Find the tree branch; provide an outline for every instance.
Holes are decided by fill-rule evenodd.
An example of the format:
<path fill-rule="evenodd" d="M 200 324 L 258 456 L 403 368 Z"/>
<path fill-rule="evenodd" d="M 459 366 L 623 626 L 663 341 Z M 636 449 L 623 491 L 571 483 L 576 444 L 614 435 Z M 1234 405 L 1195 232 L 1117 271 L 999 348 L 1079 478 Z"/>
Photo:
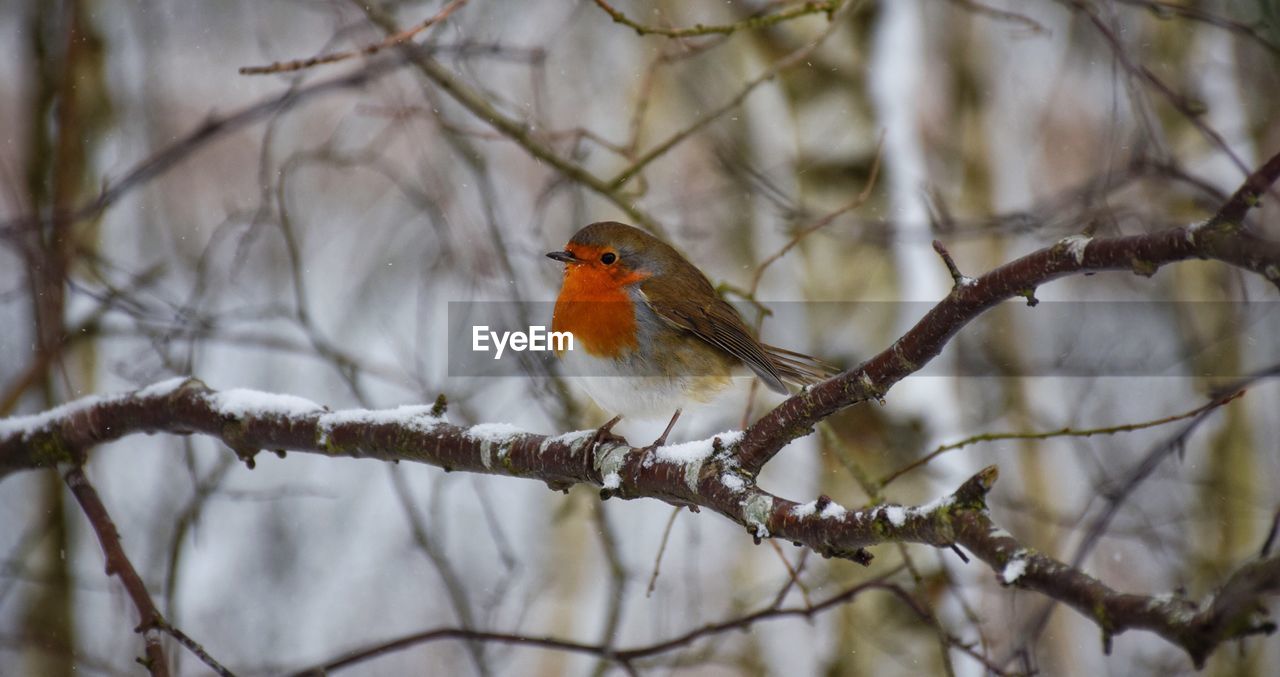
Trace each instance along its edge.
<path fill-rule="evenodd" d="M 1280 243 L 1255 237 L 1242 223 L 1246 214 L 1280 175 L 1280 153 L 1254 172 L 1214 216 L 1204 222 L 1146 234 L 1106 238 L 1072 236 L 1003 265 L 975 279 L 966 278 L 891 346 L 859 366 L 792 396 L 764 416 L 747 430 L 739 451 L 742 468 L 756 473 L 787 443 L 812 431 L 814 424 L 835 412 L 862 401 L 881 398 L 894 384 L 928 364 L 960 329 L 997 303 L 1023 296 L 1034 306 L 1034 290 L 1042 284 L 1073 274 L 1107 270 L 1126 270 L 1149 277 L 1167 263 L 1196 258 L 1217 260 L 1258 274 L 1280 288 Z"/>
<path fill-rule="evenodd" d="M 1069 605 L 1099 624 L 1107 638 L 1131 628 L 1151 630 L 1186 650 L 1198 665 L 1222 641 L 1274 630 L 1271 624 L 1254 622 L 1258 595 L 1276 593 L 1280 557 L 1258 559 L 1229 579 L 1221 594 L 1203 607 L 1182 599 L 1120 593 L 1082 572 L 1025 546 L 993 522 L 984 501 L 998 474 L 993 466 L 982 471 L 951 494 L 920 508 L 885 504 L 861 511 L 847 509 L 824 496 L 802 505 L 757 488 L 754 474 L 740 466 L 737 446 L 741 433 L 726 433 L 705 443 L 703 453 L 683 455 L 680 461 L 664 455 L 663 448 L 641 449 L 613 440 L 594 445 L 594 431 L 581 431 L 553 437 L 523 432 L 505 424 L 453 425 L 444 420 L 442 406 L 410 406 L 384 411 L 357 410 L 332 412 L 301 398 L 243 390 L 216 392 L 194 379 L 175 379 L 131 393 L 90 397 L 38 415 L 0 421 L 0 472 L 71 461 L 89 446 L 141 432 L 203 433 L 220 439 L 249 463 L 258 449 L 294 450 L 331 456 L 416 461 L 449 469 L 542 480 L 556 489 L 580 483 L 617 486 L 604 496 L 656 498 L 670 504 L 710 508 L 741 525 L 756 539 L 775 537 L 806 546 L 825 556 L 868 562 L 867 546 L 891 542 L 924 544 L 941 548 L 963 547 L 997 571 L 1002 583 L 1040 592 Z M 154 624 L 151 607 L 142 613 L 145 625 Z"/>
<path fill-rule="evenodd" d="M 551 147 L 538 138 L 527 123 L 507 115 L 499 110 L 480 92 L 461 80 L 433 58 L 428 51 L 410 43 L 398 45 L 409 62 L 429 80 L 475 116 L 521 147 L 534 158 L 549 165 L 564 177 L 589 189 L 611 202 L 636 223 L 654 232 L 661 232 L 661 227 L 655 219 L 636 205 L 616 188 L 578 164 L 563 157 Z M 369 19 L 390 35 L 399 33 L 393 18 L 383 10 L 367 3 L 355 3 Z"/>
<path fill-rule="evenodd" d="M 145 586 L 124 551 L 115 525 L 95 489 L 89 482 L 81 466 L 75 465 L 64 473 L 64 480 L 88 519 L 98 538 L 106 560 L 106 574 L 119 578 L 139 614 L 140 619 L 136 631 L 143 635 L 146 654 L 146 660 L 139 659 L 154 677 L 166 677 L 170 674 L 161 643 L 160 629 L 164 622 Z"/>
<path fill-rule="evenodd" d="M 570 640 L 517 634 L 475 631 L 462 628 L 442 628 L 414 633 L 368 647 L 348 652 L 323 664 L 296 672 L 293 677 L 318 677 L 399 650 L 439 640 L 456 639 L 522 645 L 566 652 L 591 654 L 617 664 L 630 674 L 636 674 L 631 662 L 653 657 L 688 646 L 703 638 L 738 630 L 746 630 L 758 622 L 789 617 L 811 618 L 830 609 L 839 607 L 866 591 L 883 590 L 891 593 L 917 615 L 927 619 L 932 617 L 903 588 L 887 580 L 901 571 L 903 567 L 897 567 L 872 579 L 852 586 L 814 605 L 786 608 L 775 605 L 720 622 L 707 624 L 669 639 L 618 651 L 605 644 L 586 644 Z"/>
<path fill-rule="evenodd" d="M 434 15 L 411 27 L 391 35 L 379 42 L 356 49 L 322 55 L 315 57 L 273 63 L 265 66 L 249 66 L 238 69 L 241 75 L 260 75 L 295 71 L 345 60 L 359 56 L 372 56 L 388 48 L 407 43 L 424 30 L 443 21 L 468 1 L 466 0 L 452 0 Z"/>
<path fill-rule="evenodd" d="M 643 25 L 631 19 L 604 0 L 595 0 L 595 4 L 608 14 L 614 22 L 632 28 L 640 37 L 651 34 L 673 38 L 683 38 L 713 35 L 729 35 L 741 29 L 752 29 L 763 28 L 811 14 L 823 13 L 829 17 L 839 9 L 840 1 L 830 2 L 807 2 L 796 7 L 770 14 L 762 14 L 749 17 L 730 24 L 716 25 L 698 24 L 689 28 L 669 28 Z"/>
<path fill-rule="evenodd" d="M 210 116 L 193 131 L 134 166 L 117 181 L 103 189 L 97 197 L 83 204 L 67 214 L 41 215 L 35 214 L 21 215 L 0 222 L 0 238 L 14 238 L 37 227 L 40 223 L 57 221 L 70 224 L 96 217 L 135 188 L 142 186 L 185 161 L 205 146 L 226 135 L 252 125 L 272 115 L 289 110 L 322 94 L 359 88 L 388 74 L 401 65 L 398 60 L 373 61 L 361 69 L 345 75 L 288 91 L 224 116 Z"/>
<path fill-rule="evenodd" d="M 1000 573 L 1002 582 L 1037 591 L 1072 606 L 1097 622 L 1108 637 L 1131 627 L 1151 630 L 1184 648 L 1198 665 L 1223 640 L 1274 630 L 1274 625 L 1252 623 L 1255 595 L 1275 593 L 1277 560 L 1265 557 L 1231 578 L 1222 594 L 1204 609 L 1185 601 L 1118 593 L 1076 569 L 1023 547 L 991 521 L 983 499 L 997 476 L 994 468 L 985 469 L 950 496 L 918 509 L 888 505 L 852 512 L 824 497 L 802 505 L 760 490 L 754 478 L 777 451 L 831 413 L 862 400 L 881 397 L 894 383 L 929 362 L 966 323 L 1000 301 L 1022 295 L 1032 300 L 1035 286 L 1075 272 L 1126 269 L 1149 276 L 1165 263 L 1196 257 L 1216 259 L 1258 273 L 1280 286 L 1280 244 L 1256 238 L 1242 224 L 1244 216 L 1280 174 L 1279 154 L 1252 175 L 1212 218 L 1203 223 L 1149 234 L 1110 238 L 1070 237 L 973 279 L 960 275 L 951 293 L 891 347 L 860 366 L 789 398 L 744 432 L 725 433 L 702 444 L 702 453 L 676 458 L 664 456 L 663 449 L 637 449 L 616 440 L 595 444 L 592 430 L 551 437 L 523 432 L 505 424 L 451 425 L 442 418 L 443 407 L 410 406 L 390 411 L 330 411 L 301 398 L 239 390 L 216 393 L 195 379 L 176 379 L 123 395 L 90 397 L 32 416 L 0 420 L 0 474 L 76 462 L 93 445 L 139 432 L 202 433 L 221 439 L 251 466 L 259 449 L 292 450 L 336 456 L 415 461 L 457 470 L 538 479 L 559 490 L 578 483 L 614 487 L 601 496 L 644 497 L 712 509 L 746 528 L 757 539 L 776 537 L 802 544 L 825 556 L 869 562 L 866 546 L 889 542 L 965 547 Z M 144 626 L 155 621 L 141 605 Z"/>

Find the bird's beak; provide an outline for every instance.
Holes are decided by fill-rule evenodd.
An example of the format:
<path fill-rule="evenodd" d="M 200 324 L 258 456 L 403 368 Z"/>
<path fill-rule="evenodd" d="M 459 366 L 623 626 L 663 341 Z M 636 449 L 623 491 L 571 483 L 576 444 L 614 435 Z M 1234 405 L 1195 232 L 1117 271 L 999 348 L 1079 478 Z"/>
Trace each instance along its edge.
<path fill-rule="evenodd" d="M 554 260 L 567 263 L 577 262 L 578 259 L 569 251 L 554 251 L 546 254 L 547 257 Z"/>

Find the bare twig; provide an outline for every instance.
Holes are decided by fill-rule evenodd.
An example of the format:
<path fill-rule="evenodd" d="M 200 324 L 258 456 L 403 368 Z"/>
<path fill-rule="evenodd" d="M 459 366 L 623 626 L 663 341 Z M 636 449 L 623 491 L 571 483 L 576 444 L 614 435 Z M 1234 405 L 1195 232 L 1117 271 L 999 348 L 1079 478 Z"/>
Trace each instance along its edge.
<path fill-rule="evenodd" d="M 995 20 L 1020 25 L 1031 33 L 1043 35 L 1050 32 L 1043 25 L 1027 16 L 1022 14 L 993 7 L 974 0 L 948 0 L 954 4 L 963 8 L 978 16 L 983 16 Z"/>
<path fill-rule="evenodd" d="M 884 137 L 883 132 L 878 142 L 867 179 L 862 190 L 853 200 L 809 224 L 797 229 L 792 238 L 777 251 L 767 257 L 758 264 L 749 287 L 749 297 L 755 299 L 763 275 L 767 268 L 783 257 L 805 238 L 827 226 L 841 216 L 862 206 L 869 197 L 877 182 L 881 163 Z"/>
<path fill-rule="evenodd" d="M 1152 87 L 1158 93 L 1210 143 L 1223 153 L 1245 175 L 1249 175 L 1249 168 L 1245 163 L 1230 147 L 1220 133 L 1207 124 L 1187 100 L 1187 99 L 1173 89 L 1144 64 L 1134 62 L 1127 52 L 1118 35 L 1107 25 L 1090 4 L 1082 0 L 1057 0 L 1075 11 L 1085 16 L 1107 43 L 1116 59 L 1125 70 Z"/>
<path fill-rule="evenodd" d="M 117 181 L 104 188 L 97 197 L 66 214 L 43 217 L 35 215 L 20 216 L 0 223 L 0 238 L 10 238 L 25 230 L 56 219 L 62 220 L 68 225 L 95 217 L 134 189 L 151 181 L 194 155 L 198 150 L 231 133 L 252 125 L 277 113 L 290 109 L 324 94 L 361 87 L 389 73 L 398 66 L 398 62 L 378 60 L 355 72 L 311 85 L 291 90 L 228 115 L 209 117 L 192 132 L 134 166 Z"/>
<path fill-rule="evenodd" d="M 713 35 L 728 35 L 740 30 L 756 29 L 771 26 L 800 17 L 813 14 L 824 13 L 830 16 L 836 12 L 841 4 L 841 0 L 829 2 L 806 2 L 796 7 L 771 14 L 761 14 L 728 24 L 718 25 L 707 25 L 699 24 L 689 28 L 666 28 L 641 24 L 631 19 L 604 0 L 595 0 L 595 4 L 608 14 L 615 22 L 633 29 L 639 35 L 657 35 L 672 38 L 683 38 Z"/>
<path fill-rule="evenodd" d="M 737 94 L 724 103 L 645 152 L 606 183 L 610 188 L 621 188 L 652 162 L 686 139 L 740 105 L 756 89 L 761 85 L 776 78 L 779 74 L 796 65 L 801 63 L 829 37 L 839 25 L 836 21 L 831 21 L 828 27 L 817 37 L 775 62 L 767 69 L 740 89 Z"/>
<path fill-rule="evenodd" d="M 655 232 L 662 232 L 658 222 L 609 184 L 573 161 L 566 159 L 537 137 L 525 122 L 503 113 L 480 92 L 464 82 L 431 57 L 429 53 L 410 44 L 400 45 L 410 62 L 426 77 L 475 116 L 523 148 L 533 157 L 549 165 L 566 178 L 605 197 L 636 223 Z M 397 33 L 394 19 L 380 9 L 363 2 L 354 2 L 371 20 L 388 33 Z"/>
<path fill-rule="evenodd" d="M 905 591 L 887 580 L 901 571 L 900 566 L 868 581 L 855 585 L 812 606 L 787 608 L 767 608 L 718 623 L 708 624 L 667 640 L 630 649 L 614 651 L 603 645 L 595 645 L 547 637 L 538 637 L 507 633 L 481 632 L 450 628 L 432 630 L 413 634 L 367 648 L 353 651 L 324 664 L 295 673 L 295 677 L 318 677 L 376 657 L 428 642 L 449 639 L 495 642 L 594 655 L 613 662 L 630 671 L 633 662 L 685 647 L 703 638 L 749 628 L 759 622 L 791 617 L 810 617 L 845 604 L 867 590 L 881 590 L 891 593 L 918 615 L 928 616 Z"/>
<path fill-rule="evenodd" d="M 240 75 L 258 75 L 296 71 L 324 64 L 337 62 L 360 56 L 372 56 L 386 49 L 410 42 L 413 38 L 430 27 L 445 20 L 455 11 L 466 4 L 467 0 L 452 0 L 436 14 L 417 24 L 392 35 L 377 43 L 371 44 L 358 49 L 333 53 L 305 59 L 277 62 L 263 66 L 250 66 L 239 68 Z"/>
<path fill-rule="evenodd" d="M 613 648 L 621 625 L 626 586 L 628 574 L 621 555 L 616 534 L 606 512 L 606 503 L 602 501 L 593 506 L 602 548 L 608 565 L 609 585 L 605 603 L 605 621 L 601 629 L 600 645 L 609 650 Z M 598 676 L 604 675 L 609 667 L 607 661 L 602 659 L 593 673 Z"/>
<path fill-rule="evenodd" d="M 1217 397 L 1195 409 L 1182 413 L 1143 422 L 1095 428 L 1075 429 L 1068 427 L 1051 431 L 1029 432 L 987 433 L 972 436 L 956 442 L 942 445 L 926 455 L 890 473 L 878 480 L 877 485 L 881 489 L 902 476 L 925 465 L 944 453 L 960 449 L 977 443 L 1006 440 L 1041 440 L 1062 437 L 1090 437 L 1096 435 L 1109 435 L 1155 427 L 1194 417 L 1208 410 L 1223 406 L 1244 395 L 1246 391 L 1238 391 L 1224 397 Z"/>
<path fill-rule="evenodd" d="M 106 560 L 106 574 L 119 578 L 139 615 L 139 623 L 136 629 L 143 637 L 147 659 L 139 659 L 154 677 L 167 677 L 170 673 L 161 642 L 161 627 L 165 624 L 143 582 L 124 551 L 116 527 L 100 498 L 79 465 L 74 465 L 63 474 L 65 482 L 81 507 L 97 536 Z"/>
<path fill-rule="evenodd" d="M 116 527 L 95 489 L 89 481 L 80 465 L 73 465 L 64 474 L 64 480 L 84 512 L 99 539 L 106 561 L 106 573 L 120 579 L 139 614 L 141 620 L 135 630 L 143 635 L 147 658 L 138 660 L 155 676 L 169 675 L 169 668 L 160 641 L 160 632 L 171 636 L 220 677 L 234 677 L 233 673 L 210 655 L 203 646 L 167 621 L 159 611 L 124 550 Z"/>
<path fill-rule="evenodd" d="M 1147 9 L 1155 16 L 1161 18 L 1179 17 L 1217 27 L 1246 37 L 1269 51 L 1274 55 L 1280 55 L 1280 47 L 1269 40 L 1253 27 L 1225 16 L 1219 15 L 1192 4 L 1182 4 L 1157 0 L 1116 0 L 1121 4 Z"/>
<path fill-rule="evenodd" d="M 788 579 L 775 597 L 771 608 L 779 607 L 792 587 L 800 588 L 802 599 L 805 607 L 811 607 L 812 603 L 810 599 L 808 587 L 801 582 L 799 577 L 807 557 L 808 550 L 802 551 L 797 565 L 793 566 L 787 559 L 782 549 L 775 540 L 770 540 L 770 545 L 788 573 Z"/>
<path fill-rule="evenodd" d="M 1278 534 L 1280 534 L 1280 508 L 1277 508 L 1273 516 L 1271 525 L 1262 545 L 1259 556 L 1264 558 L 1270 555 L 1271 550 L 1276 540 Z"/>
<path fill-rule="evenodd" d="M 651 596 L 655 589 L 657 579 L 659 575 L 661 562 L 672 530 L 676 519 L 683 507 L 677 505 L 672 511 L 670 516 L 664 528 L 658 551 L 656 552 L 653 570 L 648 582 L 646 593 L 646 597 Z"/>

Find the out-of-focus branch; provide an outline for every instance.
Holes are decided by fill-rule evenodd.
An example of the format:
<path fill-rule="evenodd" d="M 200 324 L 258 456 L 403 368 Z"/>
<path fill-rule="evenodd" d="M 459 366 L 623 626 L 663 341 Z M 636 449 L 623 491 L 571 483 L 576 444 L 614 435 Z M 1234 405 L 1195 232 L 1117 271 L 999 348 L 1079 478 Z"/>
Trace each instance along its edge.
<path fill-rule="evenodd" d="M 1091 437 L 1097 435 L 1112 435 L 1160 426 L 1193 417 L 1228 403 L 1244 395 L 1246 391 L 1240 390 L 1226 395 L 1215 397 L 1210 401 L 1192 410 L 1178 414 L 1141 422 L 1101 427 L 1078 429 L 1068 427 L 1050 431 L 1028 432 L 985 433 L 971 436 L 957 442 L 941 445 L 928 454 L 889 473 L 875 482 L 876 487 L 882 489 L 902 476 L 929 463 L 940 455 L 978 443 L 1007 440 L 1043 440 L 1061 437 Z"/>
<path fill-rule="evenodd" d="M 1026 29 L 1029 33 L 1043 35 L 1050 33 L 1043 25 L 1027 16 L 1019 13 L 1001 9 L 973 0 L 948 0 L 953 4 L 975 15 L 1020 26 Z"/>
<path fill-rule="evenodd" d="M 413 26 L 389 36 L 381 41 L 358 49 L 332 53 L 306 59 L 277 62 L 264 66 L 243 67 L 238 70 L 241 75 L 257 75 L 296 71 L 324 64 L 332 63 L 360 56 L 371 56 L 391 47 L 407 43 L 424 30 L 444 20 L 462 6 L 466 4 L 467 0 L 453 0 L 431 17 Z"/>
<path fill-rule="evenodd" d="M 889 579 L 900 571 L 900 567 L 848 588 L 812 606 L 784 608 L 773 606 L 716 623 L 708 624 L 663 641 L 617 651 L 604 644 L 587 644 L 569 640 L 505 633 L 480 632 L 454 628 L 442 628 L 412 634 L 373 646 L 349 652 L 324 664 L 298 672 L 294 677 L 313 677 L 330 673 L 393 652 L 425 643 L 447 639 L 461 639 L 535 647 L 544 649 L 594 655 L 620 666 L 629 674 L 636 674 L 633 662 L 667 653 L 690 645 L 703 638 L 749 628 L 759 622 L 790 617 L 810 618 L 830 609 L 838 608 L 863 593 L 873 590 L 887 591 L 902 601 L 917 615 L 928 617 L 928 613 L 918 606 L 908 593 Z"/>
<path fill-rule="evenodd" d="M 1126 270 L 1149 277 L 1167 263 L 1191 259 L 1213 259 L 1259 274 L 1280 288 L 1280 242 L 1260 239 L 1243 226 L 1243 218 L 1280 174 L 1280 153 L 1252 174 L 1216 214 L 1205 222 L 1146 234 L 1106 238 L 1075 235 L 1010 262 L 974 279 L 960 275 L 950 293 L 892 345 L 856 368 L 802 391 L 771 410 L 746 431 L 739 453 L 743 468 L 755 473 L 789 442 L 811 431 L 814 425 L 834 412 L 864 400 L 881 398 L 894 384 L 928 364 L 962 327 L 998 303 L 1021 296 L 1034 306 L 1034 289 L 1043 284 L 1068 275 L 1106 270 Z"/>
<path fill-rule="evenodd" d="M 1148 10 L 1154 16 L 1161 19 L 1179 17 L 1213 26 L 1245 37 L 1276 55 L 1280 55 L 1280 47 L 1270 41 L 1254 27 L 1232 19 L 1228 16 L 1220 15 L 1191 3 L 1184 4 L 1159 0 L 1117 0 L 1118 3 Z"/>
<path fill-rule="evenodd" d="M 552 437 L 522 432 L 504 424 L 452 425 L 441 418 L 442 407 L 412 406 L 389 411 L 328 411 L 301 398 L 248 391 L 214 392 L 195 379 L 174 380 L 127 394 L 88 398 L 39 415 L 0 421 L 0 471 L 72 461 L 91 445 L 141 432 L 203 433 L 220 439 L 247 461 L 260 449 L 305 451 L 330 456 L 416 461 L 450 469 L 541 480 L 555 489 L 581 483 L 613 487 L 604 497 L 655 498 L 673 505 L 691 505 L 711 509 L 742 525 L 756 540 L 773 537 L 804 545 L 825 556 L 868 562 L 867 546 L 891 542 L 924 544 L 942 548 L 964 547 L 995 570 L 1003 583 L 1033 590 L 1070 605 L 1100 625 L 1108 637 L 1132 628 L 1151 630 L 1186 650 L 1198 665 L 1221 641 L 1274 630 L 1272 625 L 1254 622 L 1257 595 L 1272 594 L 1279 557 L 1259 559 L 1228 580 L 1226 597 L 1217 597 L 1204 608 L 1185 600 L 1120 593 L 1067 564 L 1027 548 L 992 520 L 984 501 L 998 474 L 994 467 L 987 468 L 949 495 L 920 508 L 883 505 L 860 511 L 849 510 L 824 496 L 803 505 L 771 494 L 755 485 L 755 474 L 740 465 L 735 433 L 706 441 L 704 454 L 669 458 L 660 449 L 634 448 L 618 440 L 595 443 L 594 430 Z"/>
<path fill-rule="evenodd" d="M 1081 0 L 1056 0 L 1071 10 L 1084 16 L 1094 27 L 1108 45 L 1120 65 L 1137 79 L 1147 83 L 1211 144 L 1225 155 L 1244 173 L 1248 173 L 1248 166 L 1232 149 L 1220 133 L 1203 120 L 1201 115 L 1194 105 L 1160 78 L 1144 64 L 1135 61 L 1128 53 L 1120 37 L 1095 10 L 1092 4 Z"/>
<path fill-rule="evenodd" d="M 653 146 L 606 183 L 614 189 L 621 188 L 651 163 L 703 128 L 722 117 L 742 104 L 751 93 L 761 85 L 772 80 L 784 71 L 805 61 L 835 30 L 838 25 L 833 19 L 826 29 L 817 37 L 778 60 L 766 70 L 751 80 L 726 102 L 679 131 Z M 836 7 L 831 10 L 833 14 L 840 7 Z"/>
<path fill-rule="evenodd" d="M 767 27 L 804 16 L 821 13 L 831 15 L 841 6 L 841 1 L 825 2 L 806 2 L 799 6 L 774 13 L 752 16 L 729 24 L 717 25 L 708 25 L 698 24 L 689 28 L 666 28 L 641 24 L 631 19 L 604 0 L 595 0 L 595 4 L 608 14 L 615 22 L 635 30 L 638 35 L 657 35 L 672 38 L 682 38 L 712 35 L 728 35 L 740 30 L 747 30 Z"/>
<path fill-rule="evenodd" d="M 194 155 L 198 151 L 221 137 L 256 123 L 275 114 L 291 109 L 320 95 L 361 87 L 389 73 L 401 64 L 397 60 L 378 60 L 355 72 L 311 85 L 294 89 L 225 116 L 210 116 L 192 132 L 139 163 L 120 179 L 107 187 L 94 199 L 67 214 L 46 216 L 32 214 L 19 216 L 0 222 L 0 238 L 14 237 L 42 223 L 57 220 L 68 225 L 97 216 L 132 190 L 145 184 Z"/>
<path fill-rule="evenodd" d="M 527 124 L 502 112 L 480 92 L 461 80 L 433 58 L 428 51 L 406 44 L 400 46 L 407 58 L 424 76 L 474 115 L 520 146 L 533 157 L 549 165 L 566 178 L 595 192 L 611 202 L 636 223 L 654 232 L 661 232 L 661 228 L 655 219 L 637 206 L 616 188 L 576 163 L 563 157 L 537 137 Z M 380 8 L 364 2 L 356 2 L 357 6 L 377 25 L 390 34 L 398 33 L 394 18 Z"/>

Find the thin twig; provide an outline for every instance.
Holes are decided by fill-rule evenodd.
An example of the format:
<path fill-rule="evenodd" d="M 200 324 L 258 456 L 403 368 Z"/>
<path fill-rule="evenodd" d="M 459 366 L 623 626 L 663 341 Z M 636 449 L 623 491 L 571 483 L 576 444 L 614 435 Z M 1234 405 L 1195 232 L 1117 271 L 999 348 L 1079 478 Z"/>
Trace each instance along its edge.
<path fill-rule="evenodd" d="M 1252 26 L 1205 10 L 1197 6 L 1157 0 L 1117 0 L 1118 3 L 1146 9 L 1158 18 L 1164 19 L 1174 16 L 1178 16 L 1188 20 L 1202 23 L 1245 36 L 1269 51 L 1274 55 L 1280 55 L 1280 46 L 1268 40 Z"/>
<path fill-rule="evenodd" d="M 779 591 L 770 607 L 775 608 L 779 607 L 792 587 L 796 587 L 800 590 L 805 607 L 812 607 L 808 587 L 799 580 L 799 576 L 807 557 L 809 550 L 802 550 L 797 565 L 793 567 L 776 540 L 769 540 L 770 545 L 788 573 L 788 581 Z"/>
<path fill-rule="evenodd" d="M 708 25 L 698 24 L 689 28 L 666 28 L 641 24 L 631 19 L 604 0 L 595 0 L 596 5 L 608 14 L 615 22 L 631 28 L 640 36 L 652 34 L 672 38 L 683 38 L 714 35 L 727 35 L 743 29 L 756 29 L 770 26 L 811 14 L 825 13 L 830 17 L 841 5 L 840 0 L 829 2 L 807 2 L 797 7 L 772 14 L 764 14 L 750 17 L 730 24 L 716 25 Z"/>
<path fill-rule="evenodd" d="M 675 133 L 643 154 L 630 165 L 605 183 L 612 188 L 620 188 L 642 171 L 646 166 L 678 144 L 740 105 L 759 86 L 773 79 L 782 72 L 802 62 L 832 34 L 840 24 L 833 20 L 825 30 L 813 40 L 780 59 L 758 76 L 746 84 L 735 96 L 682 130 Z"/>
<path fill-rule="evenodd" d="M 659 576 L 660 566 L 674 523 L 682 508 L 680 505 L 673 509 L 664 529 L 657 554 L 654 563 L 654 567 L 647 586 L 646 597 L 650 597 L 655 589 L 657 577 Z"/>
<path fill-rule="evenodd" d="M 1186 98 L 1174 90 L 1144 64 L 1136 63 L 1131 59 L 1119 37 L 1094 10 L 1091 5 L 1083 0 L 1057 0 L 1085 16 L 1107 43 L 1116 59 L 1127 72 L 1145 82 L 1153 88 L 1212 145 L 1225 154 L 1228 159 L 1246 176 L 1250 174 L 1249 167 L 1234 151 L 1219 132 L 1202 120 L 1202 116 L 1190 105 Z"/>
<path fill-rule="evenodd" d="M 708 624 L 667 640 L 622 651 L 610 651 L 608 647 L 549 637 L 538 637 L 507 633 L 473 631 L 457 628 L 444 628 L 415 633 L 373 646 L 353 651 L 320 665 L 297 672 L 293 677 L 318 677 L 381 656 L 425 643 L 446 639 L 464 639 L 472 641 L 504 643 L 599 656 L 627 668 L 633 661 L 669 652 L 689 645 L 702 638 L 749 628 L 758 622 L 790 617 L 808 617 L 845 604 L 867 590 L 881 590 L 892 593 L 918 615 L 927 617 L 928 613 L 904 590 L 887 580 L 901 571 L 903 567 L 896 567 L 882 575 L 851 587 L 812 606 L 775 609 L 768 608 L 718 623 Z"/>
<path fill-rule="evenodd" d="M 416 25 L 394 34 L 377 43 L 367 45 L 361 48 L 304 59 L 273 63 L 268 65 L 241 67 L 238 72 L 242 75 L 258 75 L 296 71 L 324 64 L 337 62 L 360 56 L 371 56 L 391 47 L 407 43 L 420 33 L 432 26 L 443 21 L 469 0 L 453 0 L 434 15 Z"/>
<path fill-rule="evenodd" d="M 139 659 L 153 677 L 167 677 L 170 673 L 161 643 L 161 628 L 165 624 L 142 580 L 124 551 L 117 529 L 94 487 L 90 483 L 80 465 L 73 465 L 64 474 L 64 481 L 79 504 L 97 536 L 105 558 L 107 575 L 117 577 L 123 585 L 139 615 L 139 622 L 135 630 L 143 635 L 146 654 L 146 659 Z"/>
<path fill-rule="evenodd" d="M 1272 548 L 1280 531 L 1280 507 L 1278 507 L 1274 513 L 1271 525 L 1260 551 L 1259 557 L 1265 557 L 1269 556 Z"/>
<path fill-rule="evenodd" d="M 566 178 L 599 194 L 611 202 L 637 224 L 655 233 L 661 233 L 663 229 L 655 219 L 608 183 L 577 163 L 562 156 L 539 138 L 526 122 L 503 113 L 482 93 L 460 79 L 432 58 L 429 53 L 410 44 L 401 45 L 409 60 L 419 71 L 477 118 L 483 121 L 520 146 L 533 157 L 549 165 Z M 390 33 L 396 33 L 394 19 L 383 11 L 359 0 L 352 0 L 377 26 Z"/>
<path fill-rule="evenodd" d="M 956 442 L 940 446 L 925 456 L 894 471 L 879 480 L 876 485 L 881 489 L 902 476 L 928 463 L 944 453 L 960 449 L 977 443 L 1008 440 L 1042 440 L 1060 437 L 1088 437 L 1096 435 L 1110 435 L 1155 427 L 1194 417 L 1209 410 L 1225 405 L 1235 399 L 1244 395 L 1246 391 L 1242 390 L 1223 397 L 1219 397 L 1190 411 L 1144 422 L 1086 429 L 1074 429 L 1067 427 L 1051 431 L 1026 432 L 988 433 L 975 435 Z"/>
<path fill-rule="evenodd" d="M 355 72 L 335 78 L 285 92 L 225 116 L 210 116 L 192 132 L 145 159 L 128 171 L 117 181 L 106 186 L 99 195 L 66 214 L 19 216 L 0 223 L 0 238 L 12 237 L 25 229 L 56 220 L 69 224 L 96 217 L 134 189 L 147 183 L 194 156 L 196 152 L 214 141 L 278 113 L 291 109 L 322 94 L 360 87 L 388 74 L 398 66 L 398 62 L 378 60 Z"/>
<path fill-rule="evenodd" d="M 949 0 L 950 2 L 967 10 L 976 15 L 1020 25 L 1034 34 L 1044 35 L 1049 33 L 1048 29 L 1038 22 L 1025 15 L 997 8 L 972 0 Z"/>
<path fill-rule="evenodd" d="M 767 268 L 787 254 L 805 238 L 830 224 L 837 218 L 848 212 L 861 207 L 869 197 L 877 182 L 881 164 L 884 139 L 884 133 L 882 132 L 876 147 L 868 177 L 861 192 L 850 202 L 813 222 L 796 230 L 792 238 L 778 250 L 763 260 L 756 268 L 749 289 L 749 296 L 754 299 L 763 275 Z"/>

